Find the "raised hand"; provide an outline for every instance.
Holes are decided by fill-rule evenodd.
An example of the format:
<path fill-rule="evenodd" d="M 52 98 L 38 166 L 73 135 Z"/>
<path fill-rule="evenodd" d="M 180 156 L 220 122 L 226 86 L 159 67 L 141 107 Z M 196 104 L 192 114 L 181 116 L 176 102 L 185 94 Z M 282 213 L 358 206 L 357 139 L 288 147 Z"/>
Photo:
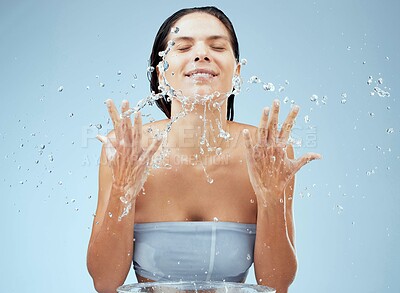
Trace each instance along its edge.
<path fill-rule="evenodd" d="M 129 116 L 123 117 L 119 114 L 113 101 L 110 99 L 105 102 L 114 127 L 114 136 L 107 137 L 98 135 L 97 137 L 104 145 L 108 162 L 112 170 L 113 178 L 113 187 L 119 189 L 123 192 L 121 199 L 124 203 L 128 203 L 135 198 L 137 194 L 142 188 L 146 180 L 148 171 L 147 168 L 153 156 L 161 144 L 161 139 L 155 139 L 149 147 L 145 150 L 142 146 L 142 122 L 140 112 L 136 113 L 134 119 L 134 127 Z M 123 113 L 129 110 L 129 103 L 125 99 L 122 103 L 121 111 Z"/>
<path fill-rule="evenodd" d="M 313 160 L 323 158 L 318 153 L 308 153 L 297 159 L 289 159 L 286 152 L 289 136 L 295 119 L 299 111 L 299 106 L 294 106 L 284 122 L 280 131 L 278 131 L 279 100 L 274 100 L 272 108 L 271 115 L 269 108 L 264 108 L 257 134 L 257 142 L 254 146 L 248 129 L 243 130 L 243 135 L 245 140 L 246 154 L 246 158 L 250 180 L 258 200 L 262 200 L 263 204 L 273 203 L 283 200 L 284 191 L 291 178 L 307 163 Z"/>

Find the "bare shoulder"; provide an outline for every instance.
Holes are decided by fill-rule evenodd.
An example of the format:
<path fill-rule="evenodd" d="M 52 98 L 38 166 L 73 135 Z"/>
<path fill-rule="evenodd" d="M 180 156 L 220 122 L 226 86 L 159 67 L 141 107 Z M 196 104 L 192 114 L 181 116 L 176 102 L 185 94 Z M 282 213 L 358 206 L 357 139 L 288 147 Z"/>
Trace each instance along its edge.
<path fill-rule="evenodd" d="M 228 132 L 231 134 L 232 138 L 233 139 L 238 141 L 242 140 L 242 133 L 244 129 L 250 130 L 249 131 L 253 140 L 257 139 L 256 138 L 257 131 L 257 127 L 249 124 L 241 123 L 232 121 L 228 121 L 228 128 L 229 126 Z"/>
<path fill-rule="evenodd" d="M 167 125 L 171 120 L 169 119 L 162 119 L 164 120 L 159 120 L 147 123 L 142 126 L 142 143 L 144 147 L 149 146 L 155 137 L 156 134 L 166 129 Z"/>

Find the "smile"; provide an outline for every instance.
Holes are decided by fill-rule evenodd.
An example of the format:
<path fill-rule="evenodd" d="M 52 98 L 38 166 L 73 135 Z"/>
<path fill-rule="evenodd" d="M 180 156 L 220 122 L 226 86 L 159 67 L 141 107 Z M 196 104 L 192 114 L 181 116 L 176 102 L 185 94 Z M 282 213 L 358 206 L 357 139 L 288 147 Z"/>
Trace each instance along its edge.
<path fill-rule="evenodd" d="M 192 71 L 191 71 L 186 74 L 185 76 L 196 79 L 209 79 L 214 77 L 218 75 L 214 72 L 214 71 L 206 69 L 197 69 Z"/>

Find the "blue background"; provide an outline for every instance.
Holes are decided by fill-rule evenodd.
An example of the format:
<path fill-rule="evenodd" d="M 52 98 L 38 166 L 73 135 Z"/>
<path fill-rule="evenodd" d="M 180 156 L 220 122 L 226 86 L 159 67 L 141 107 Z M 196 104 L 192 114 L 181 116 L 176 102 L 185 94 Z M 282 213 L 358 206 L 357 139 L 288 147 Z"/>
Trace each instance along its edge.
<path fill-rule="evenodd" d="M 86 268 L 86 253 L 97 196 L 97 174 L 100 143 L 94 138 L 97 133 L 105 134 L 111 128 L 103 101 L 112 97 L 118 104 L 126 97 L 134 104 L 150 92 L 146 76 L 147 61 L 156 31 L 165 18 L 180 8 L 208 4 L 217 5 L 230 17 L 236 28 L 241 48 L 241 56 L 249 61 L 241 70 L 245 82 L 253 75 L 276 86 L 275 92 L 265 92 L 260 84 L 244 83 L 242 93 L 236 98 L 235 115 L 236 121 L 257 125 L 263 107 L 271 104 L 273 98 L 294 100 L 302 108 L 292 136 L 303 139 L 302 146 L 296 148 L 297 156 L 309 151 L 322 153 L 325 159 L 305 166 L 296 177 L 295 208 L 299 270 L 290 292 L 400 292 L 399 217 L 400 200 L 399 194 L 400 148 L 398 87 L 399 79 L 400 2 L 396 1 L 186 1 L 10 1 L 0 0 L 0 93 L 2 113 L 0 117 L 1 168 L 0 179 L 1 210 L 0 217 L 0 271 L 2 292 L 95 292 Z M 376 85 L 391 93 L 389 98 L 369 95 Z M 313 94 L 327 97 L 327 103 L 318 105 L 309 99 Z M 147 108 L 144 112 L 160 119 L 164 116 L 155 108 Z M 290 102 L 282 103 L 282 118 L 290 108 Z M 256 283 L 252 271 L 246 282 Z M 126 283 L 137 281 L 131 272 Z M 366 84 L 369 76 L 373 77 L 372 85 Z M 280 85 L 286 87 L 282 92 L 277 91 Z M 383 79 L 383 84 L 377 84 L 378 77 Z M 344 93 L 347 97 L 345 103 L 341 102 Z"/>

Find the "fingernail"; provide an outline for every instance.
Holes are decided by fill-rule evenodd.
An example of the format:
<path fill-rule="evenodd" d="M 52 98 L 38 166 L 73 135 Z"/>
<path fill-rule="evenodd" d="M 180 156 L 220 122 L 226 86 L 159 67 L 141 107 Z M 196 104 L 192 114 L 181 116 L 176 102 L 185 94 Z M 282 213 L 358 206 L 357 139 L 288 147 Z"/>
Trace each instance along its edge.
<path fill-rule="evenodd" d="M 275 106 L 279 106 L 279 100 L 274 100 L 274 104 Z"/>
<path fill-rule="evenodd" d="M 267 107 L 265 108 L 264 109 L 264 114 L 267 115 L 269 114 L 269 108 Z"/>

